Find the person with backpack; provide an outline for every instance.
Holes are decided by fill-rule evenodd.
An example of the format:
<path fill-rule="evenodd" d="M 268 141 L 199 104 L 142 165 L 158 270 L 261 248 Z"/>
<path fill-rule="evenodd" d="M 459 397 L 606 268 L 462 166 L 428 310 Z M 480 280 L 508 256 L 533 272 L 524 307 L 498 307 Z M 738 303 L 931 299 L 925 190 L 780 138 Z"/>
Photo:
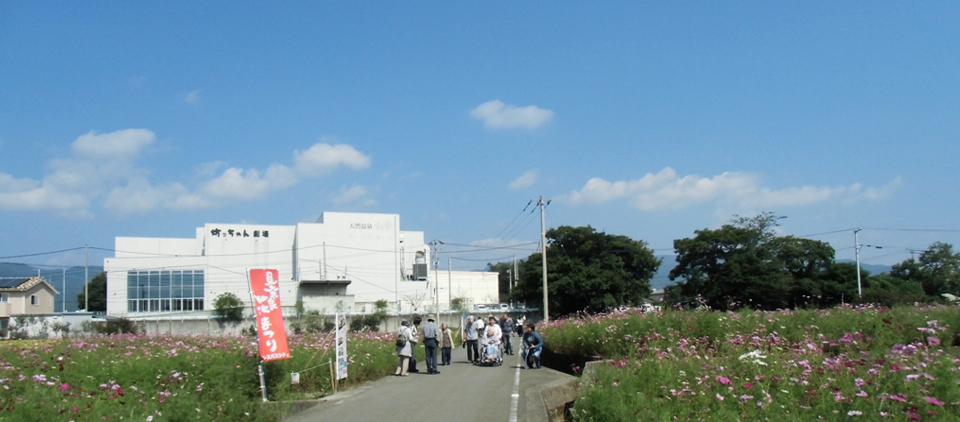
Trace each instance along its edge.
<path fill-rule="evenodd" d="M 409 340 L 411 338 L 412 334 L 409 321 L 405 319 L 402 321 L 396 337 L 397 354 L 399 359 L 397 368 L 395 372 L 395 376 L 408 376 L 408 367 L 410 359 L 414 350 L 412 344 Z"/>

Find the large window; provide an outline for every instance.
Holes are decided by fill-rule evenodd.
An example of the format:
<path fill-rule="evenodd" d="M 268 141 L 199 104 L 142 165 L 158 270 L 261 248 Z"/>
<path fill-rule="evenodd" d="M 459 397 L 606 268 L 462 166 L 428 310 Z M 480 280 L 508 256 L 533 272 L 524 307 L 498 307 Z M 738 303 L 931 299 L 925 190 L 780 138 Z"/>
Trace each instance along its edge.
<path fill-rule="evenodd" d="M 203 299 L 204 285 L 204 272 L 200 270 L 179 270 L 175 271 L 130 271 L 127 276 L 128 294 L 128 312 L 163 312 L 202 311 L 204 307 Z"/>

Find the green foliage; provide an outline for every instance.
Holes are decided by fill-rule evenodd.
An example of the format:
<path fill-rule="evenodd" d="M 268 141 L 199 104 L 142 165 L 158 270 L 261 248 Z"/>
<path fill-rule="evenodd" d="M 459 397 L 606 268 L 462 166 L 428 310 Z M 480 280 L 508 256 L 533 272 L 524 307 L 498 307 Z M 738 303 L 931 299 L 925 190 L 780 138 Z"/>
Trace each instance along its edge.
<path fill-rule="evenodd" d="M 386 318 L 387 314 L 386 313 L 387 304 L 386 300 L 378 300 L 375 304 L 375 311 L 371 314 L 356 316 L 352 317 L 350 323 L 350 331 L 357 331 L 368 330 L 371 331 L 379 331 L 380 326 Z"/>
<path fill-rule="evenodd" d="M 551 315 L 565 315 L 581 311 L 598 312 L 624 305 L 638 305 L 650 295 L 650 281 L 661 262 L 643 242 L 620 236 L 598 232 L 590 226 L 580 227 L 561 226 L 545 233 L 550 242 L 547 251 L 550 310 Z M 541 255 L 536 253 L 520 263 L 520 277 L 510 296 L 511 300 L 540 303 L 542 299 L 542 274 Z"/>
<path fill-rule="evenodd" d="M 106 321 L 84 321 L 81 326 L 82 330 L 86 332 L 107 335 L 130 334 L 138 334 L 141 330 L 137 322 L 126 318 L 119 318 Z"/>
<path fill-rule="evenodd" d="M 960 297 L 960 254 L 954 253 L 950 244 L 936 242 L 920 255 L 919 260 L 910 259 L 893 266 L 891 273 L 894 277 L 909 281 L 917 282 L 921 284 L 925 293 L 931 296 L 939 296 L 946 292 Z"/>
<path fill-rule="evenodd" d="M 816 420 L 818 415 L 837 415 L 837 420 L 862 414 L 864 420 L 877 420 L 885 415 L 896 420 L 919 419 L 919 414 L 939 420 L 957 421 L 956 404 L 960 396 L 955 384 L 960 341 L 960 314 L 954 306 L 913 307 L 907 306 L 890 309 L 871 307 L 842 307 L 827 310 L 708 312 L 666 311 L 662 313 L 623 312 L 548 323 L 539 329 L 547 348 L 568 355 L 599 355 L 611 360 L 595 364 L 586 371 L 572 414 L 577 421 L 692 420 Z"/>
<path fill-rule="evenodd" d="M 498 300 L 502 302 L 509 300 L 511 274 L 513 267 L 513 262 L 502 262 L 498 263 L 487 263 L 487 272 L 498 272 L 498 292 L 499 290 Z"/>
<path fill-rule="evenodd" d="M 290 337 L 292 359 L 265 363 L 268 398 L 279 403 L 267 407 L 261 404 L 257 346 L 244 337 L 176 336 L 100 336 L 39 342 L 5 342 L 0 345 L 0 358 L 10 376 L 0 397 L 0 420 L 94 420 L 98 421 L 157 420 L 279 421 L 290 414 L 290 401 L 319 398 L 331 393 L 330 372 L 327 365 L 334 355 L 332 334 Z M 347 344 L 347 352 L 353 359 L 348 378 L 341 381 L 341 388 L 347 389 L 391 373 L 397 362 L 390 335 L 367 334 L 352 337 Z M 291 385 L 290 372 L 300 372 L 300 384 Z"/>
<path fill-rule="evenodd" d="M 840 298 L 851 299 L 848 293 L 847 279 L 836 280 L 834 270 L 834 250 L 827 243 L 789 236 L 777 237 L 773 231 L 781 217 L 768 212 L 751 218 L 737 217 L 730 223 L 715 230 L 698 230 L 695 237 L 675 240 L 674 245 L 678 255 L 676 267 L 670 271 L 670 280 L 683 280 L 667 292 L 671 302 L 702 300 L 714 309 L 727 309 L 745 306 L 758 309 L 770 309 L 787 308 L 809 302 L 810 297 L 818 297 L 819 306 L 831 306 L 840 302 Z"/>
<path fill-rule="evenodd" d="M 321 314 L 316 310 L 311 310 L 306 312 L 306 315 L 301 319 L 291 323 L 291 328 L 295 334 L 320 333 L 333 331 L 335 325 L 332 321 L 328 321 L 327 317 Z"/>
<path fill-rule="evenodd" d="M 101 272 L 87 283 L 86 289 L 90 296 L 89 303 L 89 312 L 106 312 L 107 287 L 106 282 L 107 282 L 105 272 Z M 83 309 L 85 305 L 85 292 L 80 292 L 77 297 L 78 308 Z"/>
<path fill-rule="evenodd" d="M 242 301 L 234 294 L 230 292 L 226 292 L 219 295 L 214 302 L 214 315 L 219 319 L 226 321 L 240 321 L 243 319 L 244 307 Z"/>
<path fill-rule="evenodd" d="M 303 317 L 305 313 L 305 311 L 304 304 L 302 300 L 297 300 L 294 305 L 295 309 L 295 315 L 297 319 L 299 319 Z"/>

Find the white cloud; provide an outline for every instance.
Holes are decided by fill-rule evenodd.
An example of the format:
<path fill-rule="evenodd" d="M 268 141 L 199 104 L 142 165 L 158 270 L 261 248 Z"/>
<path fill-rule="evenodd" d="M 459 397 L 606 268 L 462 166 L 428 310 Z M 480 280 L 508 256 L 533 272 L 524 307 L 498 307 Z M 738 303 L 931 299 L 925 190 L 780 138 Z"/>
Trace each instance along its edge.
<path fill-rule="evenodd" d="M 257 199 L 268 193 L 286 188 L 295 184 L 299 181 L 291 169 L 283 165 L 275 164 L 270 166 L 262 176 L 259 170 L 253 169 L 228 168 L 218 177 L 204 183 L 201 189 L 203 193 L 215 197 L 233 199 Z"/>
<path fill-rule="evenodd" d="M 162 207 L 167 208 L 183 208 L 176 206 L 179 198 L 189 194 L 188 189 L 179 183 L 162 186 L 153 186 L 144 178 L 133 178 L 125 186 L 112 189 L 104 200 L 104 205 L 112 211 L 121 214 L 144 212 Z M 203 206 L 197 206 L 191 208 L 203 208 Z"/>
<path fill-rule="evenodd" d="M 517 128 L 534 129 L 553 119 L 554 111 L 543 109 L 533 105 L 522 107 L 512 105 L 508 105 L 498 100 L 493 100 L 478 106 L 469 112 L 474 119 L 482 120 L 487 128 L 498 129 L 506 129 Z"/>
<path fill-rule="evenodd" d="M 97 134 L 93 131 L 80 137 L 72 143 L 72 149 L 77 155 L 98 156 L 123 156 L 130 157 L 138 155 L 142 149 L 155 141 L 154 133 L 145 129 L 126 129 L 104 134 Z"/>
<path fill-rule="evenodd" d="M 538 176 L 538 172 L 535 170 L 528 170 L 523 174 L 509 183 L 508 187 L 514 190 L 518 190 L 528 188 L 534 185 L 537 180 Z"/>
<path fill-rule="evenodd" d="M 300 173 L 309 175 L 323 173 L 331 171 L 341 166 L 345 166 L 355 170 L 364 169 L 370 166 L 370 158 L 356 150 L 352 146 L 344 144 L 332 145 L 320 142 L 315 144 L 305 151 L 294 151 L 294 168 Z"/>
<path fill-rule="evenodd" d="M 0 173 L 0 192 L 5 192 L 10 193 L 27 191 L 38 188 L 39 184 L 36 180 L 30 179 L 17 179 L 10 175 L 4 173 Z"/>
<path fill-rule="evenodd" d="M 349 187 L 342 187 L 337 195 L 332 198 L 332 202 L 337 205 L 357 204 L 365 206 L 373 206 L 377 205 L 377 201 L 371 198 L 368 198 L 368 189 L 362 186 L 356 185 Z"/>
<path fill-rule="evenodd" d="M 573 204 L 603 203 L 619 199 L 627 199 L 632 207 L 646 211 L 659 211 L 680 209 L 699 204 L 714 202 L 743 207 L 767 208 L 802 206 L 824 202 L 879 201 L 889 199 L 901 183 L 899 178 L 890 184 L 879 188 L 863 188 L 859 183 L 848 186 L 805 186 L 774 189 L 763 187 L 759 175 L 739 172 L 727 172 L 708 178 L 695 175 L 679 176 L 672 168 L 666 168 L 655 174 L 649 173 L 636 180 L 611 182 L 600 178 L 590 179 L 582 189 L 572 192 L 564 198 Z"/>
<path fill-rule="evenodd" d="M 183 101 L 186 103 L 190 104 L 194 104 L 198 103 L 201 99 L 199 90 L 195 90 L 183 96 Z"/>
<path fill-rule="evenodd" d="M 192 209 L 216 207 L 235 201 L 253 200 L 290 187 L 315 174 L 329 172 L 340 167 L 360 169 L 370 166 L 370 159 L 349 145 L 316 144 L 304 152 L 294 151 L 294 167 L 282 164 L 272 164 L 266 170 L 231 167 L 222 162 L 212 162 L 199 165 L 193 177 L 200 177 L 200 181 L 186 185 L 176 182 L 155 185 L 148 180 L 151 170 L 137 164 L 137 160 L 157 138 L 152 132 L 144 129 L 127 129 L 103 134 L 92 132 L 78 137 L 71 145 L 72 157 L 51 159 L 47 164 L 49 170 L 42 180 L 20 178 L 0 172 L 0 210 L 19 211 L 52 211 L 63 215 L 91 217 L 91 205 L 98 201 L 103 208 L 121 214 L 145 212 L 161 208 L 172 209 Z M 371 199 L 364 198 L 363 203 L 377 203 Z"/>

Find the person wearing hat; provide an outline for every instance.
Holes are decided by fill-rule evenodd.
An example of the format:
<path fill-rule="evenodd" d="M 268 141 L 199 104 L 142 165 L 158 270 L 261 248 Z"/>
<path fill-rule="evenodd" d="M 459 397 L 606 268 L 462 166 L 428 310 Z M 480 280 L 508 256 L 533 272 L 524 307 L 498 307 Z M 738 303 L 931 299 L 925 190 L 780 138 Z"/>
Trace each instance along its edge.
<path fill-rule="evenodd" d="M 414 350 L 411 342 L 408 340 L 402 345 L 397 345 L 398 365 L 394 375 L 401 376 L 408 376 L 408 368 L 409 362 Z M 410 339 L 412 332 L 410 326 L 410 322 L 405 319 L 401 321 L 401 325 L 398 331 L 398 338 L 401 333 L 405 339 Z"/>
<path fill-rule="evenodd" d="M 425 358 L 428 374 L 437 374 L 441 373 L 437 369 L 437 349 L 439 344 L 440 334 L 439 328 L 435 322 L 434 317 L 428 315 L 427 319 L 427 323 L 423 325 L 421 332 L 423 336 L 423 342 L 425 346 Z"/>

